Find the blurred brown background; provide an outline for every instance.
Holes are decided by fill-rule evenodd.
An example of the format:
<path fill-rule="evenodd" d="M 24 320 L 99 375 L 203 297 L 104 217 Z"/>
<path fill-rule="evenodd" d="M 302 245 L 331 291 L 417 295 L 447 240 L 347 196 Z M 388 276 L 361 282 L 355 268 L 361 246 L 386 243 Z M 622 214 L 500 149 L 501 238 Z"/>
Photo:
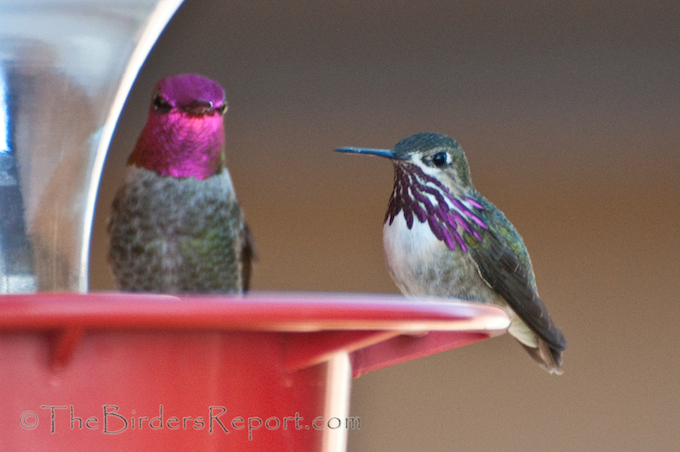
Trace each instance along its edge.
<path fill-rule="evenodd" d="M 211 1 L 187 0 L 155 47 L 131 93 L 106 164 L 97 212 L 91 264 L 91 289 L 108 291 L 113 285 L 105 260 L 105 218 L 128 156 L 145 121 L 151 90 L 156 80 L 172 73 L 197 72 L 218 80 L 225 87 L 231 107 L 226 117 L 229 168 L 256 239 L 259 256 L 253 287 L 260 291 L 312 291 L 397 292 L 384 267 L 381 242 L 382 220 L 392 185 L 392 166 L 382 159 L 335 154 L 331 150 L 343 145 L 391 148 L 402 137 L 421 131 L 443 132 L 459 140 L 468 154 L 476 187 L 507 214 L 522 234 L 533 258 L 540 293 L 569 340 L 563 377 L 549 376 L 508 335 L 369 374 L 354 380 L 351 415 L 361 417 L 361 430 L 349 432 L 349 451 L 474 450 L 533 451 L 680 451 L 679 265 L 680 238 L 680 3 L 608 0 L 563 2 L 439 1 Z"/>

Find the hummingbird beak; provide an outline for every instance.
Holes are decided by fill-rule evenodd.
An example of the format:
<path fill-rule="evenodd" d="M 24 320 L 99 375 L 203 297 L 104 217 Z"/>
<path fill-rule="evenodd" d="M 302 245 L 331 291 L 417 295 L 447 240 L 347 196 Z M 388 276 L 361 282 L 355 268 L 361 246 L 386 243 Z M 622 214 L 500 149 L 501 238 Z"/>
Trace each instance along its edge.
<path fill-rule="evenodd" d="M 376 149 L 365 148 L 349 147 L 342 148 L 336 149 L 336 152 L 375 155 L 381 157 L 392 159 L 397 159 L 393 151 L 394 150 Z"/>
<path fill-rule="evenodd" d="M 213 103 L 209 101 L 205 101 L 197 99 L 187 106 L 181 109 L 193 115 L 202 115 L 207 114 L 211 112 L 213 107 Z"/>

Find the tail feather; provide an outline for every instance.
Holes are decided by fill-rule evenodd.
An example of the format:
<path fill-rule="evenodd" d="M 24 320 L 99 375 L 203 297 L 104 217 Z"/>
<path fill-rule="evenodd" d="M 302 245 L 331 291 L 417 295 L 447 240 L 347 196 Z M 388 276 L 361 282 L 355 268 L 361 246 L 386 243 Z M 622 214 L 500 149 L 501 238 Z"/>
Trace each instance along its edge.
<path fill-rule="evenodd" d="M 562 351 L 551 348 L 545 341 L 539 338 L 537 348 L 530 347 L 520 342 L 520 343 L 529 354 L 543 369 L 552 374 L 562 375 L 563 371 L 561 367 L 562 363 Z"/>

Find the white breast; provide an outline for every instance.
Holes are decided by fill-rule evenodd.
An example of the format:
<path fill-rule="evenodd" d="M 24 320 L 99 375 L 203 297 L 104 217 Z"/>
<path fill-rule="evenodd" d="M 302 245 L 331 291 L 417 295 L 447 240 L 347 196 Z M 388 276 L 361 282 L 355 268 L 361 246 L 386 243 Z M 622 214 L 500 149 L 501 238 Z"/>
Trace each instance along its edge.
<path fill-rule="evenodd" d="M 504 299 L 481 280 L 476 266 L 466 252 L 448 250 L 446 245 L 435 237 L 427 223 L 422 223 L 414 218 L 412 228 L 408 229 L 403 213 L 401 211 L 394 219 L 391 225 L 386 221 L 383 231 L 383 242 L 388 270 L 397 286 L 405 295 L 452 296 L 469 300 L 496 304 L 505 308 L 511 316 L 512 322 L 509 332 L 528 347 L 537 347 L 537 336 L 528 327 L 509 307 Z"/>
<path fill-rule="evenodd" d="M 433 260 L 433 256 L 446 251 L 446 245 L 435 237 L 427 223 L 422 223 L 414 218 L 412 229 L 408 228 L 403 212 L 399 212 L 390 226 L 389 221 L 385 223 L 383 231 L 383 245 L 388 269 L 393 279 L 403 293 L 410 294 L 425 293 L 424 288 L 419 287 L 422 280 L 422 272 L 430 266 Z"/>

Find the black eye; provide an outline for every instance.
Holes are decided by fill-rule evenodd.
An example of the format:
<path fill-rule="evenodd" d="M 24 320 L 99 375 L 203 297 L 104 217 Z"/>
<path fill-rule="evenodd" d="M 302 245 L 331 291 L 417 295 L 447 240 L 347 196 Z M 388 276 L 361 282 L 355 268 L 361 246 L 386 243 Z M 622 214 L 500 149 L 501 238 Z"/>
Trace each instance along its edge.
<path fill-rule="evenodd" d="M 433 164 L 437 167 L 441 167 L 447 164 L 447 154 L 444 152 L 440 152 L 435 154 L 432 158 L 432 160 Z"/>
<path fill-rule="evenodd" d="M 155 110 L 160 113 L 165 113 L 169 112 L 172 108 L 172 106 L 167 101 L 167 100 L 160 95 L 156 94 L 152 100 L 154 109 Z"/>
<path fill-rule="evenodd" d="M 221 106 L 216 108 L 217 113 L 221 115 L 225 114 L 228 108 L 227 102 L 225 100 Z"/>

